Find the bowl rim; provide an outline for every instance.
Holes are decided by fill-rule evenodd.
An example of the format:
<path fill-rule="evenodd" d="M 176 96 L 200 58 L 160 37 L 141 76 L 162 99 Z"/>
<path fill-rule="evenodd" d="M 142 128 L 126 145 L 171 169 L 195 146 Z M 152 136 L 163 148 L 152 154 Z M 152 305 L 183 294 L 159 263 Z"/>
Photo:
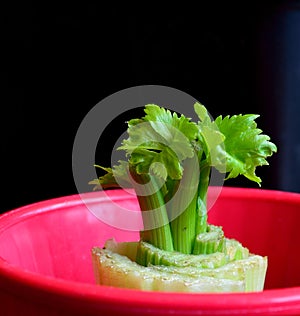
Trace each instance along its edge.
<path fill-rule="evenodd" d="M 143 291 L 111 287 L 68 280 L 47 276 L 41 276 L 41 274 L 25 270 L 8 262 L 0 256 L 0 280 L 4 280 L 5 284 L 20 285 L 48 295 L 66 297 L 95 304 L 122 304 L 130 306 L 134 303 L 135 308 L 148 306 L 157 309 L 169 307 L 178 310 L 210 310 L 220 311 L 226 309 L 230 306 L 237 311 L 265 311 L 282 312 L 297 309 L 300 313 L 300 287 L 272 289 L 267 289 L 262 292 L 240 293 L 184 293 Z M 73 207 L 82 204 L 82 195 L 86 204 L 87 200 L 92 202 L 96 199 L 94 192 L 81 194 L 77 194 L 49 199 L 24 206 L 7 212 L 0 215 L 0 234 L 8 227 L 15 224 L 26 217 L 30 217 L 37 214 L 54 211 L 64 206 Z M 300 194 L 292 192 L 262 189 L 230 187 L 222 187 L 222 198 L 230 198 L 238 196 L 253 199 L 254 194 L 256 199 L 263 200 L 283 200 L 288 203 L 300 203 Z M 129 195 L 123 191 L 116 188 L 110 192 L 110 198 L 121 199 Z M 0 289 L 3 287 L 0 282 Z M 8 288 L 6 292 L 12 290 Z"/>

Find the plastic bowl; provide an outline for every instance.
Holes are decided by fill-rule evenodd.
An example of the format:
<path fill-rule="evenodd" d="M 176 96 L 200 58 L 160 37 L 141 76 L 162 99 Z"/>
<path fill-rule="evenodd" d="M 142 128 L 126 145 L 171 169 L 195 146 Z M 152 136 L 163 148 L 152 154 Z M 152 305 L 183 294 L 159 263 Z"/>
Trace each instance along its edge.
<path fill-rule="evenodd" d="M 194 294 L 150 292 L 100 286 L 95 284 L 92 268 L 90 251 L 93 246 L 102 246 L 106 239 L 113 237 L 120 241 L 138 239 L 138 232 L 117 229 L 97 219 L 89 210 L 90 206 L 96 205 L 103 210 L 124 206 L 138 212 L 138 205 L 135 197 L 121 190 L 109 190 L 109 199 L 103 192 L 88 193 L 84 195 L 85 204 L 79 195 L 63 197 L 36 203 L 3 214 L 0 218 L 0 305 L 1 315 L 142 315 L 241 315 L 245 314 L 266 315 L 300 315 L 300 257 L 298 253 L 300 241 L 299 225 L 300 219 L 300 194 L 267 190 L 224 187 L 217 201 L 209 213 L 209 222 L 223 226 L 226 236 L 238 239 L 254 253 L 268 256 L 269 262 L 265 291 L 255 293 Z"/>

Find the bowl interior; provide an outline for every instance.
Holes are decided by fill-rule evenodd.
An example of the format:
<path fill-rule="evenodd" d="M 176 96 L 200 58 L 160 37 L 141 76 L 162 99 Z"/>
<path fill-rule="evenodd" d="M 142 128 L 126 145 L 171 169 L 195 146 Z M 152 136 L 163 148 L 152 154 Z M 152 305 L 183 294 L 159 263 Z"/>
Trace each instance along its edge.
<path fill-rule="evenodd" d="M 34 204 L 9 213 L 0 220 L 0 257 L 5 261 L 13 265 L 32 272 L 57 278 L 93 284 L 94 280 L 92 268 L 90 251 L 93 246 L 102 246 L 106 239 L 114 237 L 119 241 L 136 240 L 140 237 L 137 231 L 126 231 L 109 225 L 98 219 L 90 210 L 90 206 L 97 206 L 101 211 L 110 212 L 111 208 L 125 207 L 130 209 L 134 212 L 138 212 L 139 208 L 135 196 L 119 190 L 109 191 L 109 198 L 103 192 L 89 193 L 85 194 L 83 199 L 78 195 L 46 201 Z M 254 253 L 268 256 L 269 264 L 266 281 L 266 289 L 291 287 L 300 285 L 300 257 L 297 250 L 300 243 L 300 236 L 297 225 L 300 221 L 300 200 L 298 195 L 288 194 L 281 192 L 250 189 L 243 189 L 223 188 L 220 197 L 209 212 L 209 222 L 223 226 L 226 236 L 238 239 Z M 215 194 L 211 189 L 210 196 Z"/>
<path fill-rule="evenodd" d="M 138 206 L 134 197 L 126 193 L 114 191 L 111 195 L 114 203 L 102 193 L 97 192 L 80 196 L 72 196 L 50 200 L 34 204 L 13 212 L 3 219 L 0 225 L 0 257 L 9 263 L 28 271 L 52 277 L 68 280 L 95 284 L 91 260 L 91 247 L 96 246 L 102 246 L 106 239 L 114 237 L 118 240 L 134 240 L 138 239 L 138 233 L 119 229 L 106 224 L 98 219 L 90 209 L 99 205 L 100 210 L 107 212 L 117 207 L 128 206 L 134 211 Z"/>

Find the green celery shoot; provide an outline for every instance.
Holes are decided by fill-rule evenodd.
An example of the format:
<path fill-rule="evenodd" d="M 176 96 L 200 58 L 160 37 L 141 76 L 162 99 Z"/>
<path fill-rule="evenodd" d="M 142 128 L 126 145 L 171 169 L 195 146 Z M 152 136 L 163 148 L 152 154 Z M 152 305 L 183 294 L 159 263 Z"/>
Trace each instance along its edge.
<path fill-rule="evenodd" d="M 276 145 L 270 141 L 270 137 L 263 134 L 261 129 L 257 128 L 256 120 L 258 116 L 253 114 L 218 117 L 213 121 L 204 106 L 197 102 L 193 107 L 200 121 L 194 122 L 186 117 L 154 104 L 145 105 L 145 117 L 133 119 L 128 122 L 128 138 L 124 140 L 118 150 L 124 150 L 128 160 L 119 161 L 119 164 L 110 168 L 99 167 L 105 171 L 104 175 L 90 182 L 97 188 L 102 188 L 124 186 L 131 186 L 135 189 L 142 212 L 145 230 L 140 232 L 141 240 L 145 241 L 162 250 L 175 251 L 187 254 L 199 254 L 205 246 L 197 244 L 198 236 L 209 231 L 210 227 L 207 222 L 207 196 L 212 167 L 225 174 L 227 179 L 242 175 L 260 185 L 262 180 L 255 173 L 256 167 L 268 164 L 267 158 L 277 151 Z M 214 239 L 217 234 L 213 233 Z"/>

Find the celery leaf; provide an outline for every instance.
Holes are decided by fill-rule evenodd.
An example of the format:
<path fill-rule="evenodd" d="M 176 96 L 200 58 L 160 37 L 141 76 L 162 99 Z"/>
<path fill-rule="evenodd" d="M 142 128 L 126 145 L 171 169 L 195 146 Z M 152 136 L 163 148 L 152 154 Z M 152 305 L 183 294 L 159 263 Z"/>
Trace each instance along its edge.
<path fill-rule="evenodd" d="M 94 166 L 97 168 L 101 169 L 106 173 L 102 176 L 101 176 L 97 179 L 92 180 L 88 183 L 94 186 L 93 190 L 109 188 L 116 187 L 131 187 L 131 183 L 130 178 L 128 174 L 128 162 L 126 161 L 120 160 L 118 165 L 113 166 L 113 168 L 108 168 L 97 165 Z"/>
<path fill-rule="evenodd" d="M 270 141 L 270 137 L 266 135 L 262 134 L 262 130 L 258 128 L 255 120 L 260 116 L 252 114 L 242 115 L 225 116 L 223 119 L 221 115 L 215 121 L 215 122 L 220 131 L 225 137 L 224 141 L 226 160 L 226 172 L 228 172 L 227 178 L 234 178 L 239 175 L 243 175 L 250 180 L 254 181 L 260 185 L 261 179 L 255 173 L 257 165 L 258 166 L 268 165 L 266 158 L 270 156 L 277 151 L 276 145 Z"/>
<path fill-rule="evenodd" d="M 210 117 L 205 106 L 204 106 L 198 102 L 194 104 L 194 109 L 200 120 L 198 123 L 199 133 L 198 137 L 200 141 L 205 152 L 206 160 L 210 166 L 214 166 L 220 171 L 225 172 L 225 168 L 224 164 L 226 159 L 224 153 L 224 141 L 225 137 L 220 131 L 218 127 L 214 121 Z"/>
<path fill-rule="evenodd" d="M 194 148 L 192 142 L 195 138 L 198 132 L 198 128 L 196 124 L 191 121 L 183 115 L 179 116 L 175 112 L 173 113 L 166 109 L 153 104 L 149 104 L 144 107 L 146 115 L 141 119 L 130 120 L 128 124 L 128 133 L 129 137 L 123 141 L 119 149 L 125 150 L 126 154 L 130 156 L 129 163 L 135 166 L 136 171 L 141 174 L 151 172 L 157 176 L 165 180 L 168 176 L 173 179 L 181 179 L 183 170 L 181 162 L 187 158 L 193 157 L 194 153 Z"/>

